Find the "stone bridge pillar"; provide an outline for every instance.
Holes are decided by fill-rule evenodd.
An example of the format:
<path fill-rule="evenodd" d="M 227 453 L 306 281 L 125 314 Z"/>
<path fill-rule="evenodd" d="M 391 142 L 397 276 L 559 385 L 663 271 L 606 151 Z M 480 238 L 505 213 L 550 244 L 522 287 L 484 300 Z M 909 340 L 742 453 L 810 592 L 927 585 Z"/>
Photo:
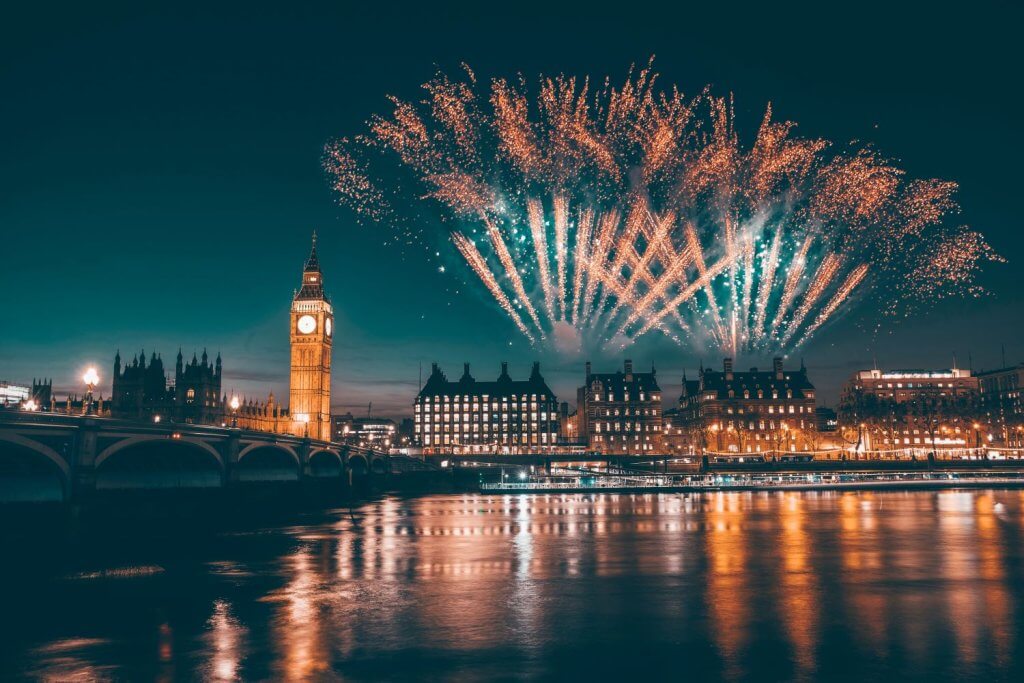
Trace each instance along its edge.
<path fill-rule="evenodd" d="M 312 450 L 311 439 L 307 435 L 296 450 L 299 457 L 300 471 L 300 479 L 306 479 L 310 477 L 311 473 L 309 468 L 310 460 L 310 455 Z"/>
<path fill-rule="evenodd" d="M 240 441 L 241 431 L 238 427 L 229 429 L 229 437 L 224 454 L 224 465 L 225 469 L 224 476 L 224 482 L 228 483 L 236 481 L 236 466 L 238 462 L 240 450 Z"/>
<path fill-rule="evenodd" d="M 70 498 L 73 500 L 87 497 L 95 491 L 96 484 L 95 463 L 98 452 L 98 434 L 100 430 L 100 426 L 96 419 L 85 418 L 79 428 L 71 462 Z"/>

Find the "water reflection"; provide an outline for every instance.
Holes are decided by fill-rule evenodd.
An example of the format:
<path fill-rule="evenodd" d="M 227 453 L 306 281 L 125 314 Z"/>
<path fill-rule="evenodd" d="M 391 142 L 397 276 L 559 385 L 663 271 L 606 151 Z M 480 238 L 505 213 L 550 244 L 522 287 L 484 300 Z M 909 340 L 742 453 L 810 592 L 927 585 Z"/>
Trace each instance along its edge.
<path fill-rule="evenodd" d="M 934 493 L 770 493 L 728 492 L 694 495 L 435 496 L 407 499 L 388 497 L 357 508 L 304 518 L 301 523 L 218 533 L 208 543 L 139 548 L 136 558 L 98 548 L 78 574 L 98 578 L 70 581 L 68 570 L 39 576 L 31 598 L 14 599 L 8 622 L 20 627 L 3 645 L 4 672 L 48 678 L 146 678 L 222 680 L 412 677 L 592 676 L 676 670 L 680 665 L 707 678 L 812 680 L 830 676 L 898 676 L 930 680 L 978 677 L 1012 678 L 1021 672 L 1023 494 L 1002 491 Z M 160 573 L 103 573 L 103 568 L 132 565 L 165 567 Z M 65 615 L 60 621 L 39 618 L 48 611 Z"/>

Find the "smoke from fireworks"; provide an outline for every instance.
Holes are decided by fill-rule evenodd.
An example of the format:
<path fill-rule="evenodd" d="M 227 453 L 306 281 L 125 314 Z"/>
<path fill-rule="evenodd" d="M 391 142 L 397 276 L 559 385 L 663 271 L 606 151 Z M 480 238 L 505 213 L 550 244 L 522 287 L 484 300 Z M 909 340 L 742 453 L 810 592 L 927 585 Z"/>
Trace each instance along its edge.
<path fill-rule="evenodd" d="M 693 98 L 659 85 L 651 67 L 631 73 L 620 87 L 565 76 L 542 78 L 534 98 L 525 83 L 496 79 L 486 88 L 467 67 L 462 80 L 440 75 L 425 85 L 426 96 L 418 105 L 394 99 L 392 115 L 373 117 L 365 134 L 327 145 L 324 164 L 341 201 L 370 220 L 392 224 L 409 243 L 419 238 L 417 207 L 436 202 L 454 245 L 478 279 L 527 340 L 566 349 L 586 344 L 621 347 L 655 330 L 680 343 L 713 344 L 728 353 L 793 350 L 858 300 L 877 321 L 895 318 L 946 295 L 982 293 L 974 279 L 984 261 L 1000 260 L 977 231 L 944 225 L 957 210 L 954 182 L 912 180 L 871 148 L 840 149 L 825 140 L 796 137 L 793 122 L 774 122 L 770 106 L 749 146 L 741 144 L 731 100 L 704 91 Z"/>

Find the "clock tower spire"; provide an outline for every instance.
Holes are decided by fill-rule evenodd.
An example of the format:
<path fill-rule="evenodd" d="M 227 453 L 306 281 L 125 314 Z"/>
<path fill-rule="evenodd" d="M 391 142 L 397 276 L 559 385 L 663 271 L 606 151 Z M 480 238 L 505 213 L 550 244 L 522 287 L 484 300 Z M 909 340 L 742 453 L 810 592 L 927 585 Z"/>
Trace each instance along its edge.
<path fill-rule="evenodd" d="M 291 307 L 291 352 L 289 409 L 290 431 L 297 435 L 328 441 L 331 436 L 330 407 L 331 373 L 331 355 L 333 336 L 333 309 L 324 291 L 317 249 L 317 239 L 314 231 L 311 252 L 304 265 L 301 287 L 295 295 Z"/>

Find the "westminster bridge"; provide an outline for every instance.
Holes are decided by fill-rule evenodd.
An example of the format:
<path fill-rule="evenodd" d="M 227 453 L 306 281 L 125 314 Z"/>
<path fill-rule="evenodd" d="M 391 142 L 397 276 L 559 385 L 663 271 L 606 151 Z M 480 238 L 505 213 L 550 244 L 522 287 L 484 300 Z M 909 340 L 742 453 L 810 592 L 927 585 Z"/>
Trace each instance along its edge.
<path fill-rule="evenodd" d="M 85 500 L 100 491 L 239 488 L 251 485 L 308 481 L 341 488 L 364 474 L 389 472 L 389 455 L 355 447 L 294 436 L 231 428 L 175 423 L 147 423 L 106 418 L 31 412 L 0 411 L 0 502 L 60 502 Z"/>

